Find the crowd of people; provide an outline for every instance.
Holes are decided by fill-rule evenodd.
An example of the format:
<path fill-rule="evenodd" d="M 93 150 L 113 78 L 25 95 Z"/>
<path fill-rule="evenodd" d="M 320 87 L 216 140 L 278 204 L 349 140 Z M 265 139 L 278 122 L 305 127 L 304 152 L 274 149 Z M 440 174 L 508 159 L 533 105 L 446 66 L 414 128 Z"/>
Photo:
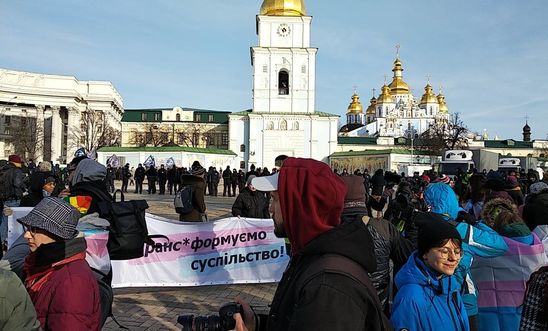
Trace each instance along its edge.
<path fill-rule="evenodd" d="M 0 170 L 0 199 L 3 203 L 1 237 L 3 245 L 7 237 L 7 219 L 13 206 L 34 207 L 28 215 L 17 219 L 25 232 L 7 248 L 3 246 L 0 270 L 0 329 L 51 330 L 99 330 L 106 318 L 97 278 L 109 284 L 112 274 L 110 263 L 100 265 L 86 254 L 85 228 L 108 228 L 109 222 L 98 215 L 99 204 L 112 200 L 113 179 L 118 171 L 125 193 L 134 180 L 135 192 L 142 193 L 143 180 L 147 179 L 150 194 L 156 193 L 156 180 L 159 185 L 158 194 L 179 194 L 188 187 L 192 210 L 179 216 L 180 221 L 207 221 L 205 195 L 217 196 L 221 179 L 224 196 L 235 197 L 231 215 L 238 217 L 273 219 L 275 236 L 286 238 L 292 258 L 279 284 L 268 314 L 256 314 L 244 299 L 236 299 L 243 307 L 243 314 L 235 314 L 236 330 L 462 330 L 548 330 L 548 177 L 534 172 L 468 171 L 453 178 L 431 171 L 411 176 L 378 169 L 370 176 L 368 170 L 349 172 L 343 169 L 340 173 L 319 161 L 281 156 L 272 170 L 251 168 L 247 173 L 229 168 L 204 167 L 196 160 L 188 169 L 164 166 L 144 168 L 141 164 L 133 171 L 129 164 L 117 169 L 103 165 L 85 156 L 75 157 L 63 171 L 48 162 L 25 166 L 20 156 L 12 155 Z"/>

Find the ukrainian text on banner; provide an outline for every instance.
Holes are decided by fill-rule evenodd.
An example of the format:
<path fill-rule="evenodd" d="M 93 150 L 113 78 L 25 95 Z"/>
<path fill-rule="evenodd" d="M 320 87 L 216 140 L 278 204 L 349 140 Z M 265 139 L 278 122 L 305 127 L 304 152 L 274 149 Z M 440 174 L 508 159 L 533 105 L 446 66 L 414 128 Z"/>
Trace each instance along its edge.
<path fill-rule="evenodd" d="M 163 236 L 155 239 L 155 245 L 146 245 L 143 258 L 124 261 L 112 261 L 113 269 L 113 287 L 184 286 L 245 283 L 275 282 L 280 279 L 289 259 L 283 239 L 275 237 L 273 233 L 273 223 L 271 219 L 228 218 L 210 222 L 196 223 L 184 223 L 173 221 L 147 213 L 146 217 L 149 234 Z"/>

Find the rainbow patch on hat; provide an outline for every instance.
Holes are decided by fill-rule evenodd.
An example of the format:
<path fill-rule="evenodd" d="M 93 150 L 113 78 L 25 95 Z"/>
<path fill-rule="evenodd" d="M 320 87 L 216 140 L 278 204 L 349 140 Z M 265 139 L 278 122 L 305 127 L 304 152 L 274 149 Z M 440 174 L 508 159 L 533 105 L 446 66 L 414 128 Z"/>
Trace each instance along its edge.
<path fill-rule="evenodd" d="M 87 214 L 91 204 L 92 198 L 91 196 L 75 196 L 73 197 L 64 197 L 63 200 L 67 202 L 72 206 L 75 208 L 83 215 Z"/>

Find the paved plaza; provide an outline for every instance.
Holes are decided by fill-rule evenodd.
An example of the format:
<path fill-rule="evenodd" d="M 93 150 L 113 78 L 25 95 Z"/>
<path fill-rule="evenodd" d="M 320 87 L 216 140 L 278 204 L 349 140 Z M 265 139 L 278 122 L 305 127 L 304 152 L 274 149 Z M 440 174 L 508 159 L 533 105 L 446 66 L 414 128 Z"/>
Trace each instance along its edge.
<path fill-rule="evenodd" d="M 217 313 L 221 304 L 231 301 L 237 296 L 244 298 L 254 306 L 257 312 L 268 312 L 268 306 L 276 289 L 276 284 L 263 284 L 218 285 L 212 286 L 186 287 L 134 288 L 114 289 L 114 295 L 113 314 L 120 323 L 131 330 L 180 330 L 181 326 L 176 323 L 177 316 L 184 314 L 210 314 Z M 150 207 L 147 212 L 172 219 L 179 219 L 173 208 L 173 196 L 153 194 L 149 195 L 145 193 L 141 195 L 129 193 L 125 195 L 126 200 L 137 199 L 146 199 Z M 235 198 L 225 197 L 212 197 L 206 196 L 207 213 L 210 220 L 231 216 L 230 211 Z M 102 330 L 119 330 L 117 324 L 109 318 Z M 120 187 L 120 183 L 116 183 L 116 187 Z M 132 186 L 128 191 L 132 191 Z"/>

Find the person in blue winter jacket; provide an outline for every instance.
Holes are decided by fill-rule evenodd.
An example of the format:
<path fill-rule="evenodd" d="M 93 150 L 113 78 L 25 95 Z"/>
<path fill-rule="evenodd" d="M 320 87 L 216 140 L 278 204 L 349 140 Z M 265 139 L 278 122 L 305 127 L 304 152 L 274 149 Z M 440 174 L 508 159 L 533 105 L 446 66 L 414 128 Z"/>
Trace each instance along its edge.
<path fill-rule="evenodd" d="M 461 236 L 454 226 L 444 221 L 441 215 L 433 213 L 424 213 L 420 221 L 415 222 L 419 227 L 417 250 L 409 258 L 407 262 L 397 274 L 395 278 L 395 283 L 398 291 L 393 303 L 393 309 L 390 321 L 396 330 L 421 331 L 433 330 L 456 331 L 470 331 L 469 323 L 464 303 L 460 294 L 460 286 L 453 275 L 459 263 L 463 253 Z"/>
<path fill-rule="evenodd" d="M 478 222 L 472 217 L 459 207 L 456 195 L 449 185 L 442 183 L 432 183 L 425 189 L 424 196 L 425 202 L 432 212 L 441 215 L 445 221 L 452 223 L 461 236 L 463 249 L 463 254 L 454 276 L 459 285 L 461 293 L 469 320 L 471 330 L 477 330 L 477 319 L 478 309 L 476 288 L 471 277 L 470 269 L 474 255 L 486 258 L 500 256 L 504 254 L 509 248 L 503 238 L 496 232 L 485 224 Z"/>

